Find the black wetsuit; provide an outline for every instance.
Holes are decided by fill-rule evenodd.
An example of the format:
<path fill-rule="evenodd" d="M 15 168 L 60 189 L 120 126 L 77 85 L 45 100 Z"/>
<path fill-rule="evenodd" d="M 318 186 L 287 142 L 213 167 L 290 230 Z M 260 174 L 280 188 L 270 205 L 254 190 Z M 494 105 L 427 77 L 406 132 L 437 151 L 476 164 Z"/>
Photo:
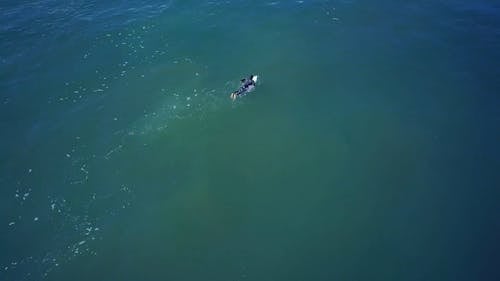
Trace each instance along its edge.
<path fill-rule="evenodd" d="M 251 77 L 247 78 L 245 78 L 241 80 L 242 84 L 238 90 L 234 93 L 238 96 L 243 95 L 247 93 L 252 90 L 255 86 L 255 82 L 253 81 Z"/>

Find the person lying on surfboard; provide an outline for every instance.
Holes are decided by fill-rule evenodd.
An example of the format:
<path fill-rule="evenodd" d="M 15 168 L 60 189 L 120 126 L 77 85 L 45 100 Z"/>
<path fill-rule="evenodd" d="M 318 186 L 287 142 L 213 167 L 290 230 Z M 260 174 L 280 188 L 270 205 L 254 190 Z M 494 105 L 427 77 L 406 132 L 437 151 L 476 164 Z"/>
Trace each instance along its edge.
<path fill-rule="evenodd" d="M 237 97 L 242 96 L 250 92 L 255 88 L 258 77 L 257 75 L 251 75 L 247 78 L 241 79 L 241 85 L 239 89 L 231 94 L 230 97 L 234 101 Z"/>

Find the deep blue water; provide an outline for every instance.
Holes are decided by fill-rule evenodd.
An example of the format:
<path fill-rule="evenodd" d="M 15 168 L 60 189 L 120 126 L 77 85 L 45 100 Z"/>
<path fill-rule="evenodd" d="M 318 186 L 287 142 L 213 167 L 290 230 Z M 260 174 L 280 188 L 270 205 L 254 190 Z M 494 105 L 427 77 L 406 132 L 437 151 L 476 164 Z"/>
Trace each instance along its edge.
<path fill-rule="evenodd" d="M 124 1 L 3 1 L 0 5 L 0 269 L 0 280 L 438 280 L 499 280 L 500 186 L 500 4 L 495 1 L 423 1 L 412 3 L 394 1 Z M 255 91 L 233 103 L 228 97 L 244 76 L 258 73 L 260 80 Z"/>

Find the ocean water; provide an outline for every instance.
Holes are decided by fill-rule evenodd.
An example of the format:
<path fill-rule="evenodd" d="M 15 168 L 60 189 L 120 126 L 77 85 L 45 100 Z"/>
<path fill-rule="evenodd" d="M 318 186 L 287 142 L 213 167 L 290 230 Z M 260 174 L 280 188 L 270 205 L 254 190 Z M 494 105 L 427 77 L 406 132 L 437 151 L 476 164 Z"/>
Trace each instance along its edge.
<path fill-rule="evenodd" d="M 0 281 L 33 280 L 273 280 L 500 280 L 500 245 L 500 3 L 486 0 L 400 1 L 313 0 L 295 1 L 112 1 L 5 0 L 0 5 Z M 256 91 L 232 103 L 228 96 L 248 74 L 260 75 Z"/>

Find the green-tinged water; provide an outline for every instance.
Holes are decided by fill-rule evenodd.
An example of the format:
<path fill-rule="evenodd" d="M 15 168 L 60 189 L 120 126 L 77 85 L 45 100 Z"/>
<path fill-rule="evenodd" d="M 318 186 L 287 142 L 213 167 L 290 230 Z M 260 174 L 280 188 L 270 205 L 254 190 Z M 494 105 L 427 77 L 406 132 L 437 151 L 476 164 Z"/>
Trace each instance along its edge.
<path fill-rule="evenodd" d="M 500 125 L 500 52 L 500 6 L 493 1 L 470 2 L 453 0 L 418 3 L 347 1 L 114 1 L 109 2 L 44 0 L 37 2 L 6 1 L 0 8 L 0 280 L 226 280 L 230 281 L 353 280 L 499 280 L 499 273 Z M 233 102 L 228 95 L 238 87 L 240 78 L 257 73 L 260 80 L 255 91 Z"/>

